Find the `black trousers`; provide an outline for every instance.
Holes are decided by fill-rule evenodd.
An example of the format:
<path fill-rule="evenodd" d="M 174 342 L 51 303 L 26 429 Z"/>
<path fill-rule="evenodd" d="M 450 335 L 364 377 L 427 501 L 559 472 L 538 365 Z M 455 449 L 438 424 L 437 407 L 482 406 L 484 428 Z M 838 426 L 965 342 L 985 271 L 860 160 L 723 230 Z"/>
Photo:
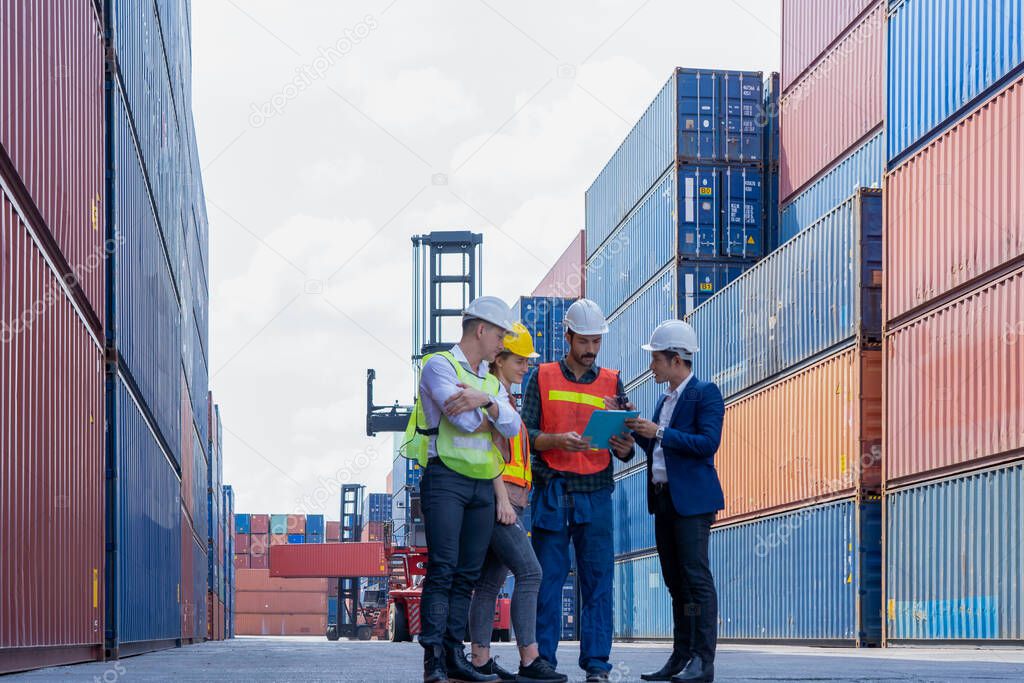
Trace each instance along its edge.
<path fill-rule="evenodd" d="M 689 656 L 698 655 L 707 663 L 714 661 L 717 637 L 717 595 L 709 563 L 708 552 L 711 525 L 715 517 L 714 513 L 690 516 L 680 516 L 673 506 L 669 492 L 665 490 L 655 494 L 655 535 L 663 576 L 672 601 L 674 625 L 674 651 Z"/>
<path fill-rule="evenodd" d="M 490 542 L 495 521 L 495 501 L 492 481 L 471 479 L 451 470 L 436 458 L 431 458 L 420 482 L 422 508 L 428 549 L 428 559 L 421 600 L 421 614 L 422 626 L 419 641 L 423 647 L 441 646 L 461 650 L 467 633 L 469 610 L 473 588 L 479 577 Z"/>

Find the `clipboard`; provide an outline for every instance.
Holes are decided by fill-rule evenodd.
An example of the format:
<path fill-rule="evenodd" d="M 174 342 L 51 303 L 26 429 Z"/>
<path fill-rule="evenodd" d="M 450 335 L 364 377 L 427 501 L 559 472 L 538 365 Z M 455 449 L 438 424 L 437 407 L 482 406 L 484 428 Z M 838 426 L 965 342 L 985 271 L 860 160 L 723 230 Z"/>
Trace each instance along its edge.
<path fill-rule="evenodd" d="M 581 436 L 585 439 L 589 437 L 592 449 L 609 449 L 608 439 L 612 436 L 617 436 L 631 431 L 625 426 L 625 420 L 639 417 L 639 411 L 613 410 L 596 410 L 591 415 L 587 425 Z"/>

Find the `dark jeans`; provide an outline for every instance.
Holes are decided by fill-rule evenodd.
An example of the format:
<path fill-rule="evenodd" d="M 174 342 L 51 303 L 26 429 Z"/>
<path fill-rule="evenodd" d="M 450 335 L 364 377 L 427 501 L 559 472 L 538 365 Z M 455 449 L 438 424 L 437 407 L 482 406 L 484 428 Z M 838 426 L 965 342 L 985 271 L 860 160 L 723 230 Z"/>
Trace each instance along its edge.
<path fill-rule="evenodd" d="M 422 508 L 428 549 L 428 559 L 421 600 L 422 627 L 419 642 L 425 647 L 441 646 L 461 650 L 466 633 L 470 601 L 474 585 L 479 577 L 495 522 L 495 501 L 492 481 L 471 479 L 452 471 L 436 458 L 431 458 L 420 482 Z"/>
<path fill-rule="evenodd" d="M 542 576 L 541 567 L 522 522 L 522 509 L 516 507 L 517 521 L 511 525 L 496 523 L 481 574 L 473 594 L 469 621 L 471 641 L 474 645 L 490 646 L 497 596 L 511 570 L 515 580 L 511 602 L 510 615 L 518 646 L 522 648 L 536 643 L 537 598 Z"/>
<path fill-rule="evenodd" d="M 579 625 L 580 653 L 578 664 L 584 670 L 598 669 L 608 671 L 612 668 L 609 662 L 612 639 L 612 596 L 614 565 L 613 532 L 614 525 L 610 488 L 588 493 L 561 494 L 555 497 L 563 501 L 556 513 L 563 518 L 560 530 L 547 529 L 540 526 L 558 526 L 543 518 L 551 512 L 542 513 L 538 507 L 546 487 L 542 485 L 534 490 L 532 542 L 543 571 L 538 603 L 537 634 L 540 657 L 557 666 L 556 653 L 562 630 L 562 592 L 570 567 L 570 541 L 575 548 L 580 594 Z"/>
<path fill-rule="evenodd" d="M 672 601 L 674 628 L 674 651 L 690 655 L 699 655 L 706 663 L 714 661 L 717 636 L 717 595 L 709 563 L 708 550 L 711 525 L 715 517 L 714 513 L 690 516 L 680 516 L 673 506 L 668 490 L 656 495 L 655 514 L 655 538 L 664 580 Z"/>

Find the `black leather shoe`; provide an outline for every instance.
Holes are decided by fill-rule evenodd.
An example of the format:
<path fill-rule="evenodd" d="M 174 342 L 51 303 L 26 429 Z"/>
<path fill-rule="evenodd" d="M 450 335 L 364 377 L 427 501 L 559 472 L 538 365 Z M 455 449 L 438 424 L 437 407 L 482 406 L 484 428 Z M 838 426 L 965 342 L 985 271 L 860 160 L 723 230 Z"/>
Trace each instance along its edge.
<path fill-rule="evenodd" d="M 494 658 L 490 658 L 485 664 L 479 666 L 473 665 L 475 670 L 479 673 L 487 675 L 492 674 L 496 674 L 501 681 L 505 681 L 512 682 L 516 681 L 516 675 L 500 666 L 499 666 Z"/>
<path fill-rule="evenodd" d="M 707 683 L 711 683 L 714 679 L 714 666 L 713 662 L 705 663 L 700 656 L 694 655 L 679 674 L 671 678 L 672 683 L 694 682 Z"/>
<path fill-rule="evenodd" d="M 448 679 L 444 664 L 444 654 L 442 648 L 438 647 L 432 648 L 424 648 L 424 683 L 448 683 Z"/>
<path fill-rule="evenodd" d="M 445 649 L 445 668 L 447 672 L 449 681 L 461 683 L 482 683 L 490 681 L 499 681 L 498 674 L 483 674 L 478 672 L 467 658 L 464 649 Z"/>
<path fill-rule="evenodd" d="M 652 681 L 670 681 L 674 675 L 678 674 L 683 670 L 690 658 L 690 654 L 673 652 L 665 664 L 657 671 L 649 673 L 641 673 L 641 680 Z"/>

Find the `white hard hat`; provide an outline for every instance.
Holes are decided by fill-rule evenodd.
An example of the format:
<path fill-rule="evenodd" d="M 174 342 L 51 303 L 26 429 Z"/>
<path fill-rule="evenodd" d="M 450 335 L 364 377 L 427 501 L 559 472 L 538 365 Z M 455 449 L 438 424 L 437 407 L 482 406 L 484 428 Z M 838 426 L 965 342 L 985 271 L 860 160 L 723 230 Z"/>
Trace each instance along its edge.
<path fill-rule="evenodd" d="M 514 328 L 513 316 L 511 310 L 505 302 L 498 297 L 490 296 L 480 296 L 472 301 L 462 313 L 463 319 L 470 318 L 482 320 L 495 325 L 508 332 L 512 332 Z"/>
<path fill-rule="evenodd" d="M 677 353 L 685 359 L 691 360 L 694 353 L 699 352 L 699 347 L 697 335 L 693 327 L 687 322 L 680 320 L 666 320 L 656 327 L 651 336 L 649 343 L 640 347 L 646 351 L 671 351 Z"/>
<path fill-rule="evenodd" d="M 602 335 L 609 333 L 609 327 L 604 315 L 599 306 L 591 300 L 582 297 L 569 307 L 564 316 L 564 325 L 572 332 L 583 335 Z"/>

